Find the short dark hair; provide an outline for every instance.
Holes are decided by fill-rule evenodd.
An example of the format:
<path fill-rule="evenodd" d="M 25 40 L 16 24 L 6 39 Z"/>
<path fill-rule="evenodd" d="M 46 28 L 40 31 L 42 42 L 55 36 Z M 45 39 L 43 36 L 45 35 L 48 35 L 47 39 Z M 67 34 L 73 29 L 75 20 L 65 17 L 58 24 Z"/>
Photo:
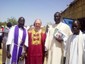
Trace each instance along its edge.
<path fill-rule="evenodd" d="M 61 13 L 60 12 L 56 12 L 54 15 L 54 17 L 59 16 L 61 17 Z"/>
<path fill-rule="evenodd" d="M 81 28 L 81 24 L 80 24 L 79 20 L 75 19 L 75 21 L 74 19 L 72 25 L 76 22 L 77 22 L 79 26 L 79 30 Z"/>
<path fill-rule="evenodd" d="M 9 21 L 7 24 L 7 27 L 11 27 L 12 25 L 11 21 L 10 23 Z"/>
<path fill-rule="evenodd" d="M 25 21 L 24 17 L 20 17 L 18 20 L 18 22 L 22 20 L 22 21 L 26 22 Z"/>

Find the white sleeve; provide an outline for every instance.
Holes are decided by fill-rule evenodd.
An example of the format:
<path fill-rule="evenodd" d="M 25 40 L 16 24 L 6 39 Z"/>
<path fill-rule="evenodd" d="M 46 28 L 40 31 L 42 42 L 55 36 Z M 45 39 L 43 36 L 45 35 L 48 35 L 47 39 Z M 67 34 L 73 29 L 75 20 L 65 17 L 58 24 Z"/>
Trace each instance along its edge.
<path fill-rule="evenodd" d="M 45 46 L 45 50 L 46 52 L 49 48 L 49 44 L 50 42 L 49 41 L 50 37 L 49 39 L 50 35 L 50 31 L 48 29 L 48 33 L 46 35 Z"/>
<path fill-rule="evenodd" d="M 66 42 L 65 54 L 65 56 L 69 56 L 68 55 L 70 48 L 71 43 L 73 35 L 70 35 Z"/>
<path fill-rule="evenodd" d="M 26 46 L 28 47 L 29 46 L 28 41 L 28 31 L 26 29 L 26 34 L 25 45 Z"/>
<path fill-rule="evenodd" d="M 14 27 L 11 27 L 9 31 L 7 40 L 6 45 L 10 45 L 13 41 L 14 37 Z"/>
<path fill-rule="evenodd" d="M 84 52 L 85 50 L 85 34 L 83 35 L 84 37 L 83 36 L 84 39 L 83 46 Z"/>

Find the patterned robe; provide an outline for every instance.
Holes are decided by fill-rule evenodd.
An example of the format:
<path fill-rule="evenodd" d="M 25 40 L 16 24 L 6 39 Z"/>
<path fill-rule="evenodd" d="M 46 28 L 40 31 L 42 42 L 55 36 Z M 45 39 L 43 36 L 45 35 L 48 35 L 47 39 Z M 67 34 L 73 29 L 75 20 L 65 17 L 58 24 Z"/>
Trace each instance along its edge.
<path fill-rule="evenodd" d="M 40 31 L 35 31 L 35 29 L 32 29 L 28 31 L 29 37 L 29 41 L 28 54 L 28 61 L 29 63 L 27 64 L 43 64 L 44 56 L 44 44 L 46 36 L 45 31 L 42 29 L 38 30 Z"/>

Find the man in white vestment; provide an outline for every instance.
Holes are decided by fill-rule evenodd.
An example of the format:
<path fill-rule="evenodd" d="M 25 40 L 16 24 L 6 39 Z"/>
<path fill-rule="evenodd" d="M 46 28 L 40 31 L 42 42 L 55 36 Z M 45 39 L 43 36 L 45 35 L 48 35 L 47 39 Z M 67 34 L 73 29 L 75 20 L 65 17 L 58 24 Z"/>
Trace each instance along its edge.
<path fill-rule="evenodd" d="M 83 64 L 85 64 L 85 33 L 83 34 L 84 38 L 84 44 L 83 47 L 84 45 L 83 56 Z"/>
<path fill-rule="evenodd" d="M 75 20 L 72 25 L 72 30 L 73 34 L 68 38 L 66 48 L 66 63 L 64 64 L 83 64 L 83 46 L 84 42 L 85 38 L 84 40 L 83 35 L 81 31 L 80 30 L 80 24 L 78 20 Z"/>
<path fill-rule="evenodd" d="M 26 29 L 24 28 L 25 20 L 23 17 L 20 17 L 18 21 L 18 25 L 16 25 L 11 28 L 10 29 L 8 36 L 7 43 L 6 42 L 7 48 L 7 53 L 6 64 L 25 64 L 25 57 L 24 59 L 25 55 L 26 52 L 24 48 L 25 47 L 29 46 L 28 45 L 28 33 Z"/>
<path fill-rule="evenodd" d="M 64 43 L 67 39 L 68 37 L 71 33 L 70 27 L 67 25 L 63 23 L 62 24 L 61 16 L 60 12 L 56 12 L 54 15 L 55 24 L 52 25 L 52 26 L 48 31 L 46 40 L 45 45 L 46 48 L 48 53 L 48 59 L 47 64 L 63 64 L 63 53 L 64 49 L 63 51 L 64 47 L 63 49 L 64 45 Z"/>

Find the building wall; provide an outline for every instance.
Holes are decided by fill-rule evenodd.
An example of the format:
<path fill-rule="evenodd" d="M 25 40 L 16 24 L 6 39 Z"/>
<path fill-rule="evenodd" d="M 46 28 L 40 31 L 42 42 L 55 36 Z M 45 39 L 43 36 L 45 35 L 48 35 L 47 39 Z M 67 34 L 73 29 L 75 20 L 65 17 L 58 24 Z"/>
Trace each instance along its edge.
<path fill-rule="evenodd" d="M 85 18 L 85 0 L 74 0 L 69 6 L 68 8 L 63 11 L 61 15 L 62 15 L 62 17 L 70 18 L 74 19 Z"/>

